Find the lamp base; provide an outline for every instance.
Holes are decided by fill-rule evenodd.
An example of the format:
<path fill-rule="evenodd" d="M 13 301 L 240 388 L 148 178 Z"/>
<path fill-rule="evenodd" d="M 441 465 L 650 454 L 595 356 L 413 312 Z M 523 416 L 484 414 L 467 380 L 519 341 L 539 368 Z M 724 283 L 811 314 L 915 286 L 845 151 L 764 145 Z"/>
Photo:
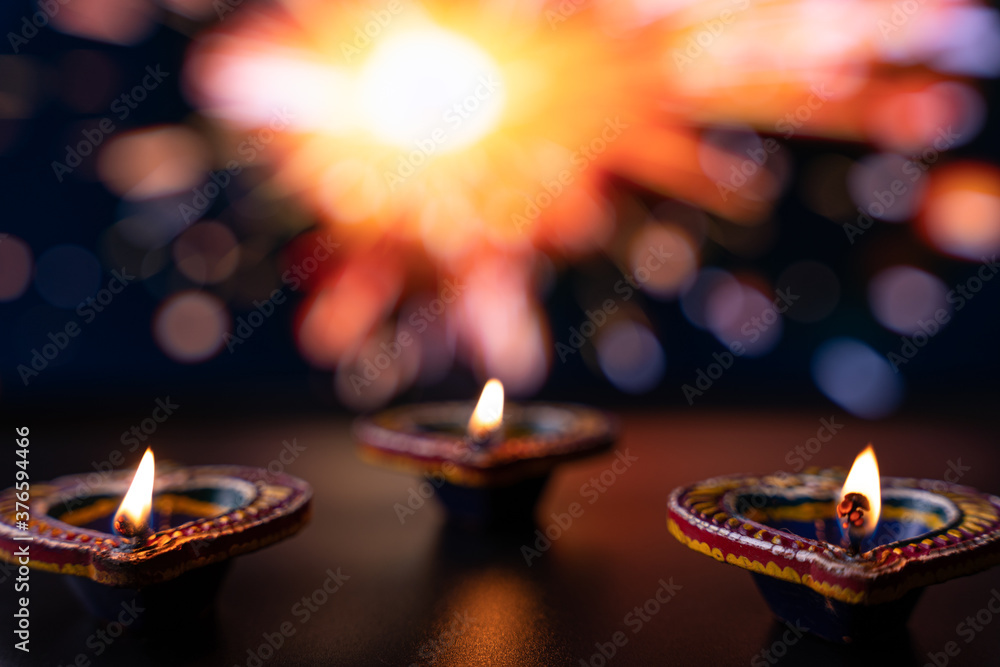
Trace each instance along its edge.
<path fill-rule="evenodd" d="M 446 510 L 450 520 L 464 527 L 497 530 L 518 530 L 533 525 L 535 508 L 550 476 L 547 472 L 541 476 L 527 478 L 506 486 L 461 486 L 435 479 L 427 478 L 436 488 L 436 495 Z"/>
<path fill-rule="evenodd" d="M 146 628 L 175 628 L 197 623 L 213 609 L 216 597 L 229 566 L 228 560 L 191 570 L 172 580 L 138 589 L 107 586 L 84 577 L 73 576 L 65 577 L 70 588 L 88 611 L 93 615 L 111 621 L 115 621 L 132 630 L 142 630 Z"/>
<path fill-rule="evenodd" d="M 756 585 L 772 611 L 780 619 L 803 628 L 812 634 L 833 642 L 844 643 L 864 643 L 878 641 L 882 642 L 905 633 L 908 620 L 924 589 L 914 588 L 896 600 L 876 605 L 850 604 L 826 597 L 807 587 L 767 575 L 752 573 Z"/>

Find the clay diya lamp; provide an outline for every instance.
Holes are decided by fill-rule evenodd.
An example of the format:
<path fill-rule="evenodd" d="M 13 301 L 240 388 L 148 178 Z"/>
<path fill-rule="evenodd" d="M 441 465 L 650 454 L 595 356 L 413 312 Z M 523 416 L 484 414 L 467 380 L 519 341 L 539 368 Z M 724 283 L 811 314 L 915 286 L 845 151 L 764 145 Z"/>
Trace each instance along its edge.
<path fill-rule="evenodd" d="M 785 622 L 798 622 L 814 634 L 836 642 L 854 642 L 905 636 L 905 625 L 924 587 L 981 571 L 1000 562 L 1000 498 L 940 481 L 880 477 L 870 445 L 857 459 L 845 481 L 842 472 L 827 470 L 808 474 L 765 477 L 742 475 L 715 478 L 673 491 L 668 501 L 668 530 L 685 545 L 719 561 L 749 570 L 772 612 Z"/>
<path fill-rule="evenodd" d="M 237 466 L 205 466 L 176 468 L 156 475 L 152 452 L 147 450 L 130 484 L 128 473 L 111 475 L 92 485 L 86 475 L 68 476 L 31 486 L 31 515 L 27 527 L 15 521 L 15 493 L 13 488 L 0 493 L 0 559 L 17 564 L 16 552 L 27 545 L 31 568 L 62 574 L 91 613 L 112 619 L 131 603 L 144 610 L 133 627 L 160 626 L 198 617 L 210 608 L 226 570 L 234 557 L 263 548 L 293 535 L 307 523 L 311 510 L 312 489 L 303 481 L 284 474 L 272 475 L 266 470 Z"/>
<path fill-rule="evenodd" d="M 562 463 L 599 454 L 612 448 L 617 429 L 612 419 L 598 410 L 575 405 L 535 403 L 505 406 L 502 383 L 491 379 L 485 386 L 477 404 L 451 402 L 403 406 L 358 419 L 354 429 L 362 458 L 372 463 L 427 477 L 418 492 L 428 496 L 433 491 L 452 519 L 462 526 L 524 528 L 532 523 L 535 506 L 553 470 Z"/>

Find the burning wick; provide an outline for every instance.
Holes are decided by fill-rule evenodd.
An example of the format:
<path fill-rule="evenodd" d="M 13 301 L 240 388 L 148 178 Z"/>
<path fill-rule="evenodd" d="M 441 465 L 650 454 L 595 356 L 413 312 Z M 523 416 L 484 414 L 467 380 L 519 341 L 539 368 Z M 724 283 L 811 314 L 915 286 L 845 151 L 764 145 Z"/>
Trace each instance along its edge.
<path fill-rule="evenodd" d="M 140 463 L 129 489 L 124 498 L 114 518 L 113 526 L 116 533 L 131 540 L 134 546 L 142 544 L 151 532 L 149 522 L 152 504 L 152 495 L 155 472 L 154 458 L 151 449 L 147 449 Z"/>
<path fill-rule="evenodd" d="M 865 515 L 871 508 L 870 502 L 867 497 L 859 493 L 848 493 L 837 507 L 838 517 L 842 520 L 844 527 L 863 528 Z"/>
<path fill-rule="evenodd" d="M 504 398 L 504 391 L 502 383 L 496 379 L 491 379 L 485 385 L 478 402 L 469 420 L 467 430 L 471 445 L 475 448 L 482 448 L 495 442 L 503 424 Z"/>
<path fill-rule="evenodd" d="M 874 533 L 878 523 L 881 507 L 880 480 L 876 457 L 873 449 L 870 444 L 856 459 L 842 489 L 841 498 L 836 511 L 840 524 L 845 548 L 855 555 L 860 553 L 862 541 Z"/>
<path fill-rule="evenodd" d="M 871 504 L 868 498 L 860 493 L 848 493 L 841 501 L 837 508 L 837 515 L 841 522 L 842 533 L 848 537 L 848 547 L 851 552 L 857 554 L 860 549 L 860 542 L 866 535 L 864 529 L 866 514 L 871 510 Z"/>

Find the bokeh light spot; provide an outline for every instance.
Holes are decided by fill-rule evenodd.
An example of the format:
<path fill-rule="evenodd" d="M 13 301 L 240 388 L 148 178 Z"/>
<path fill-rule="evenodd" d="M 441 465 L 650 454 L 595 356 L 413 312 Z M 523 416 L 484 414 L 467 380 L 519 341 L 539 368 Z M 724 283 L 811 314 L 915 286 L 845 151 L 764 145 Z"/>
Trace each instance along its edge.
<path fill-rule="evenodd" d="M 1000 251 L 1000 169 L 982 164 L 972 163 L 960 163 L 943 168 L 933 175 L 927 195 L 922 219 L 924 232 L 931 243 L 944 253 L 970 260 L 980 260 L 986 256 Z"/>
<path fill-rule="evenodd" d="M 31 281 L 33 265 L 33 258 L 30 248 L 20 239 L 12 235 L 0 234 L 0 301 L 11 301 L 21 296 L 27 288 Z"/>
<path fill-rule="evenodd" d="M 893 371 L 888 361 L 869 346 L 853 338 L 837 338 L 824 343 L 814 354 L 812 361 L 812 374 L 815 383 L 825 396 L 852 414 L 867 419 L 878 419 L 891 414 L 901 403 L 903 392 L 903 383 L 901 377 Z"/>
<path fill-rule="evenodd" d="M 218 298 L 200 291 L 186 291 L 174 295 L 162 304 L 154 316 L 153 325 L 154 337 L 161 350 L 170 358 L 181 363 L 196 363 L 209 359 L 222 349 L 224 342 L 224 335 L 230 327 L 230 316 L 225 306 Z"/>
<path fill-rule="evenodd" d="M 202 140 L 194 131 L 181 127 L 166 126 L 139 130 L 112 138 L 101 153 L 98 162 L 98 170 L 102 180 L 110 190 L 127 199 L 142 200 L 185 191 L 197 185 L 204 177 L 208 167 L 208 152 Z M 189 201 L 189 207 L 195 208 Z"/>
<path fill-rule="evenodd" d="M 172 11 L 192 19 L 199 20 L 204 20 L 216 14 L 217 10 L 213 8 L 215 0 L 158 0 L 159 4 Z"/>
<path fill-rule="evenodd" d="M 707 298 L 706 312 L 708 327 L 720 342 L 729 347 L 739 342 L 748 357 L 757 357 L 768 353 L 777 345 L 783 330 L 782 317 L 772 300 L 755 288 L 736 281 L 723 281 L 713 288 Z M 788 308 L 789 304 L 782 303 L 781 308 Z"/>
<path fill-rule="evenodd" d="M 630 245 L 629 256 L 631 274 L 646 292 L 662 298 L 671 298 L 691 285 L 694 281 L 697 268 L 697 257 L 691 240 L 686 233 L 676 226 L 653 223 L 648 223 L 633 238 Z"/>
<path fill-rule="evenodd" d="M 853 201 L 862 211 L 875 218 L 891 222 L 901 222 L 913 217 L 925 184 L 924 173 L 925 166 L 896 154 L 888 153 L 865 156 L 852 165 L 848 173 L 848 187 Z"/>
<path fill-rule="evenodd" d="M 19 56 L 0 56 L 0 119 L 20 119 L 29 118 L 35 110 L 36 103 L 39 96 L 40 82 L 43 77 L 36 64 L 25 55 Z"/>
<path fill-rule="evenodd" d="M 123 45 L 132 45 L 144 39 L 154 28 L 156 8 L 147 0 L 72 0 L 72 2 L 58 3 L 59 10 L 50 14 L 53 27 L 67 34 L 94 40 Z"/>
<path fill-rule="evenodd" d="M 240 248 L 236 238 L 230 229 L 224 225 L 216 222 L 204 222 L 191 227 L 176 240 L 173 247 L 173 255 L 179 271 L 192 281 L 201 284 L 221 282 L 231 276 L 239 264 Z"/>
<path fill-rule="evenodd" d="M 649 329 L 643 325 L 632 321 L 620 321 L 608 325 L 606 329 L 601 331 L 595 343 L 599 366 L 611 383 L 622 391 L 633 394 L 645 393 L 656 387 L 662 379 L 666 364 L 665 354 L 659 342 Z"/>
<path fill-rule="evenodd" d="M 885 327 L 897 333 L 909 335 L 921 330 L 921 324 L 934 320 L 938 311 L 944 310 L 947 314 L 950 310 L 946 300 L 948 288 L 940 279 L 922 270 L 909 266 L 894 266 L 883 270 L 873 277 L 869 284 L 869 302 L 875 318 Z M 935 331 L 940 323 L 934 323 Z"/>
<path fill-rule="evenodd" d="M 699 271 L 693 285 L 681 296 L 681 304 L 682 312 L 691 324 L 702 329 L 709 329 L 708 312 L 708 299 L 711 294 L 722 285 L 738 285 L 737 280 L 729 273 L 721 269 L 708 267 Z"/>

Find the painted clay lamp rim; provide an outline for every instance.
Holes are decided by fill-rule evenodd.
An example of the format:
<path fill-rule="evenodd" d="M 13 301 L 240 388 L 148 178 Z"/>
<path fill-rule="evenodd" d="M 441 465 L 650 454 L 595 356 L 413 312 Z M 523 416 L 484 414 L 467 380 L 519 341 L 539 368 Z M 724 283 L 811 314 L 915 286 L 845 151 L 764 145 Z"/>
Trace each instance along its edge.
<path fill-rule="evenodd" d="M 31 568 L 84 577 L 105 585 L 127 588 L 139 588 L 171 580 L 189 571 L 260 549 L 295 534 L 308 522 L 311 512 L 312 490 L 306 482 L 286 474 L 273 475 L 262 469 L 240 466 L 196 466 L 172 469 L 156 476 L 155 494 L 181 492 L 186 489 L 218 489 L 236 493 L 241 500 L 238 506 L 224 508 L 220 515 L 203 517 L 151 534 L 141 546 L 135 546 L 129 540 L 113 534 L 69 524 L 48 513 L 77 496 L 85 476 L 71 475 L 31 486 L 31 528 L 27 533 L 14 526 L 14 488 L 0 492 L 0 560 L 16 563 L 15 550 L 30 544 Z M 95 485 L 89 485 L 87 497 L 123 496 L 131 481 L 132 471 L 122 471 Z M 32 541 L 16 540 L 28 536 Z"/>
<path fill-rule="evenodd" d="M 504 420 L 511 428 L 512 433 L 493 446 L 479 449 L 471 448 L 462 432 L 474 406 L 466 402 L 442 402 L 397 407 L 357 419 L 354 425 L 354 433 L 360 443 L 360 455 L 367 461 L 411 473 L 440 476 L 452 483 L 463 486 L 495 486 L 509 484 L 525 478 L 545 475 L 562 462 L 592 455 L 610 449 L 617 436 L 617 424 L 610 416 L 596 409 L 573 404 L 536 403 L 519 405 L 511 404 L 506 407 Z M 434 431 L 432 425 L 450 425 L 451 429 Z"/>
<path fill-rule="evenodd" d="M 898 599 L 911 590 L 981 571 L 1000 562 L 1000 498 L 969 488 L 932 480 L 883 477 L 881 482 L 884 495 L 899 490 L 936 495 L 958 508 L 956 518 L 937 530 L 915 538 L 878 546 L 857 558 L 841 547 L 779 530 L 736 513 L 732 508 L 735 496 L 751 492 L 779 495 L 784 488 L 804 487 L 831 498 L 838 496 L 844 476 L 830 470 L 814 474 L 790 475 L 782 479 L 744 475 L 718 477 L 674 490 L 668 500 L 667 526 L 672 535 L 686 546 L 721 561 L 755 572 L 809 587 L 824 596 L 850 604 L 878 604 Z"/>

